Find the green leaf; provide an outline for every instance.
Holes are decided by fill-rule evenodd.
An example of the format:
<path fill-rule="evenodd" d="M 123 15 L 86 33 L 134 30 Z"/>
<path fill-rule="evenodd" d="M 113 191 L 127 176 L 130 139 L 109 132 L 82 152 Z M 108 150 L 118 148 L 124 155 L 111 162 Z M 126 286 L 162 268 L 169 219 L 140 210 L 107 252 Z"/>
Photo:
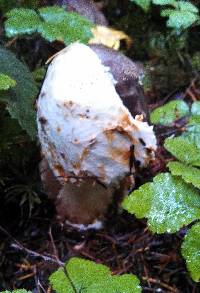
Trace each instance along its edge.
<path fill-rule="evenodd" d="M 177 2 L 176 0 L 152 0 L 153 3 L 157 5 L 171 5 L 176 6 Z"/>
<path fill-rule="evenodd" d="M 173 176 L 181 176 L 182 178 L 185 182 L 193 184 L 196 187 L 200 189 L 200 170 L 197 168 L 186 165 L 179 162 L 169 162 L 168 165 L 167 165 Z"/>
<path fill-rule="evenodd" d="M 185 138 L 186 139 L 193 144 L 198 148 L 198 153 L 200 149 L 200 116 L 198 115 L 194 115 L 190 117 L 188 124 L 186 128 L 186 129 L 185 133 L 184 131 L 181 137 Z"/>
<path fill-rule="evenodd" d="M 149 10 L 151 4 L 151 0 L 130 0 L 139 6 L 146 12 Z"/>
<path fill-rule="evenodd" d="M 78 41 L 85 43 L 92 37 L 91 30 L 92 24 L 85 18 L 77 14 L 78 13 L 70 12 L 66 13 L 62 8 L 63 12 L 59 11 L 54 11 L 48 16 L 47 9 L 43 8 L 42 12 L 42 16 L 46 16 L 45 17 L 46 22 L 42 22 L 38 30 L 44 38 L 51 42 L 55 40 L 62 40 L 65 44 L 69 44 L 73 42 Z M 58 19 L 55 21 L 56 17 Z M 44 12 L 45 9 L 45 14 Z"/>
<path fill-rule="evenodd" d="M 182 254 L 183 256 L 186 260 L 186 264 L 189 271 L 193 280 L 197 282 L 200 281 L 200 239 L 200 223 L 196 223 L 198 224 L 193 225 L 189 231 L 187 233 L 182 244 Z"/>
<path fill-rule="evenodd" d="M 106 278 L 110 275 L 110 271 L 109 268 L 101 264 L 97 264 L 91 261 L 86 260 L 79 258 L 73 258 L 68 262 L 67 266 L 67 270 L 77 289 L 78 290 L 79 290 L 83 287 L 87 288 L 90 286 L 95 282 L 100 282 Z"/>
<path fill-rule="evenodd" d="M 192 62 L 192 67 L 199 71 L 200 71 L 200 52 L 198 51 L 193 54 L 191 62 Z"/>
<path fill-rule="evenodd" d="M 67 14 L 65 10 L 62 8 L 58 6 L 51 6 L 49 7 L 44 7 L 40 9 L 39 8 L 39 13 L 42 18 L 47 22 L 53 23 L 55 23 L 53 24 L 62 22 L 66 15 Z"/>
<path fill-rule="evenodd" d="M 27 289 L 19 289 L 11 291 L 5 290 L 7 291 L 1 291 L 0 293 L 33 293 L 30 291 L 25 290 Z"/>
<path fill-rule="evenodd" d="M 198 15 L 193 13 L 189 11 L 184 11 L 174 10 L 169 16 L 169 18 L 167 22 L 167 26 L 173 28 L 178 29 L 176 30 L 185 29 L 189 27 L 198 20 Z"/>
<path fill-rule="evenodd" d="M 170 125 L 173 121 L 189 114 L 189 108 L 187 104 L 184 101 L 180 100 L 175 100 L 168 102 L 168 103 L 161 107 L 159 107 L 152 112 L 150 116 L 151 122 L 151 123 L 156 124 Z"/>
<path fill-rule="evenodd" d="M 197 113 L 196 115 L 192 115 L 189 120 L 186 130 L 188 131 L 186 132 L 193 132 L 193 129 L 190 127 L 199 127 L 200 125 L 200 115 L 198 115 L 198 108 L 195 106 L 196 107 L 192 110 L 195 111 Z"/>
<path fill-rule="evenodd" d="M 0 73 L 0 91 L 5 90 L 7 90 L 15 86 L 16 85 L 16 81 L 11 78 L 7 75 L 3 74 Z"/>
<path fill-rule="evenodd" d="M 103 265 L 79 258 L 72 258 L 67 264 L 65 269 L 61 268 L 59 269 L 50 276 L 50 282 L 54 290 L 58 293 L 74 293 L 73 286 L 77 292 L 92 293 L 105 292 L 110 293 L 114 293 L 119 291 L 129 293 L 137 293 L 141 292 L 141 288 L 139 285 L 139 280 L 135 276 L 126 274 L 122 276 L 112 276 L 109 268 Z"/>
<path fill-rule="evenodd" d="M 7 95 L 7 108 L 10 114 L 13 118 L 17 119 L 21 127 L 27 131 L 32 138 L 36 136 L 36 114 L 34 108 L 34 102 L 36 97 L 38 93 L 38 90 L 36 86 L 32 76 L 28 68 L 21 62 L 15 57 L 15 55 L 1 46 L 0 47 L 0 56 L 1 72 L 16 81 L 16 86 L 9 89 L 9 95 Z"/>
<path fill-rule="evenodd" d="M 91 30 L 92 24 L 85 18 L 74 12 L 69 12 L 66 16 L 66 22 L 68 26 L 67 30 L 67 34 L 65 38 L 65 44 L 68 44 L 78 40 L 84 43 L 87 43 L 92 36 Z"/>
<path fill-rule="evenodd" d="M 170 16 L 173 11 L 174 13 L 174 9 L 163 9 L 161 12 L 161 16 L 164 17 L 169 17 Z"/>
<path fill-rule="evenodd" d="M 127 274 L 125 274 L 121 276 L 114 276 L 111 278 L 107 278 L 107 280 L 102 282 L 98 284 L 94 283 L 95 284 L 91 285 L 90 290 L 89 289 L 88 293 L 100 293 L 104 292 L 109 293 L 118 293 L 116 292 L 123 293 L 137 293 L 141 292 L 141 288 L 139 284 L 139 280 L 133 275 Z"/>
<path fill-rule="evenodd" d="M 194 13 L 198 13 L 198 8 L 190 2 L 186 1 L 178 1 L 177 4 L 178 4 L 178 8 L 182 11 L 188 11 Z"/>
<path fill-rule="evenodd" d="M 10 150 L 11 146 L 11 145 L 15 145 L 18 137 L 22 134 L 22 130 L 17 121 L 9 116 L 4 116 L 0 124 L 0 153 L 1 157 L 3 154 L 4 156 L 6 151 Z"/>
<path fill-rule="evenodd" d="M 168 173 L 163 173 L 154 177 L 153 183 L 147 183 L 143 185 L 137 190 L 136 190 L 129 196 L 125 198 L 122 204 L 123 208 L 132 214 L 135 214 L 137 218 L 147 218 L 149 227 L 152 232 L 161 233 L 168 232 L 173 233 L 178 231 L 182 227 L 200 218 L 200 197 L 196 189 L 186 183 L 179 178 L 174 177 Z"/>
<path fill-rule="evenodd" d="M 33 10 L 31 9 L 19 8 L 15 8 L 8 12 L 6 15 L 8 18 L 6 22 L 5 23 L 5 29 L 7 37 L 14 37 L 18 35 L 27 34 L 31 34 L 37 31 L 38 25 L 40 25 L 41 20 L 37 13 Z"/>
<path fill-rule="evenodd" d="M 35 32 L 39 33 L 47 40 L 51 42 L 58 40 L 62 41 L 66 44 L 76 41 L 87 43 L 92 36 L 91 29 L 93 25 L 89 20 L 82 16 L 74 12 L 66 12 L 63 8 L 55 6 L 50 7 L 46 7 L 39 9 L 38 14 L 35 10 L 21 8 L 19 9 L 14 9 L 7 13 L 8 18 L 5 23 L 5 29 L 7 37 L 13 37 L 19 35 L 26 34 L 30 34 Z"/>
<path fill-rule="evenodd" d="M 200 166 L 200 148 L 196 145 L 194 141 L 190 140 L 189 137 L 180 136 L 180 137 L 171 138 L 167 138 L 165 141 L 164 145 L 167 150 L 174 156 L 179 160 L 187 164 L 195 166 Z"/>
<path fill-rule="evenodd" d="M 55 290 L 59 293 L 70 292 L 68 293 L 74 292 L 70 281 L 71 279 L 78 292 L 82 287 L 86 288 L 91 285 L 94 281 L 95 279 L 95 282 L 100 282 L 100 281 L 105 279 L 109 275 L 110 271 L 106 266 L 99 264 L 98 265 L 90 261 L 81 259 L 79 258 L 71 258 L 69 262 L 67 263 L 66 268 L 68 274 L 70 278 L 70 280 L 69 279 L 66 275 L 65 269 L 61 268 L 55 272 L 50 276 L 50 281 L 52 285 L 54 290 Z"/>
<path fill-rule="evenodd" d="M 43 22 L 45 23 L 41 23 L 40 27 L 38 28 L 38 32 L 40 33 L 43 38 L 50 42 L 56 41 L 56 40 L 64 42 L 64 37 L 66 34 L 66 26 L 61 24 L 62 25 L 58 24 L 49 23 Z"/>
<path fill-rule="evenodd" d="M 194 102 L 193 103 L 191 109 L 191 113 L 194 115 L 200 115 L 200 101 L 196 101 Z"/>
<path fill-rule="evenodd" d="M 63 268 L 59 268 L 57 271 L 52 274 L 51 275 L 49 278 L 51 284 L 54 290 L 58 293 L 64 293 L 68 292 L 70 293 L 74 293 L 73 286 L 72 288 L 71 283 L 69 279 L 66 275 L 65 270 Z"/>

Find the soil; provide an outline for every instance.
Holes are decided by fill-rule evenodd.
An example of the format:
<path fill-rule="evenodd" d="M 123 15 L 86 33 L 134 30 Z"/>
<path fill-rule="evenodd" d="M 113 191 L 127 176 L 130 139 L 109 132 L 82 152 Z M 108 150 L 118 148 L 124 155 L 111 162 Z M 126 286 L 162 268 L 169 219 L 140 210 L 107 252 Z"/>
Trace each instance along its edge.
<path fill-rule="evenodd" d="M 200 292 L 200 286 L 196 283 L 192 282 L 185 267 L 185 264 L 180 254 L 180 247 L 182 238 L 186 231 L 184 229 L 176 235 L 164 234 L 166 235 L 152 235 L 148 230 L 144 221 L 140 221 L 125 213 L 116 215 L 111 212 L 104 229 L 99 231 L 92 231 L 84 233 L 77 232 L 69 227 L 64 229 L 55 221 L 53 205 L 47 200 L 43 199 L 42 203 L 33 214 L 29 220 L 20 227 L 19 218 L 14 220 L 14 213 L 11 213 L 10 207 L 6 212 L 11 214 L 6 217 L 12 227 L 7 227 L 6 223 L 0 227 L 1 243 L 1 264 L 0 289 L 26 288 L 32 290 L 32 292 L 52 292 L 49 287 L 48 280 L 49 274 L 59 267 L 59 262 L 64 262 L 73 256 L 79 256 L 109 266 L 114 274 L 132 273 L 137 275 L 141 281 L 143 292 L 182 292 L 195 293 Z M 18 209 L 16 205 L 13 209 Z"/>

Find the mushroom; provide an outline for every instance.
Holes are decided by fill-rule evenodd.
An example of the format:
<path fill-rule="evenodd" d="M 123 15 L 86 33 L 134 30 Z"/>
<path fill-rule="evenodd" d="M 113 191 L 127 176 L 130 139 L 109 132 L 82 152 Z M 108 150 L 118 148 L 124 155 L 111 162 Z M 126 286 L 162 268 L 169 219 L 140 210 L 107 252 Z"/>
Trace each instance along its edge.
<path fill-rule="evenodd" d="M 109 67 L 104 65 L 94 48 L 76 42 L 58 53 L 49 66 L 37 103 L 37 113 L 38 133 L 44 160 L 41 166 L 43 165 L 42 179 L 50 196 L 55 199 L 59 218 L 63 222 L 69 223 L 83 230 L 89 228 L 101 228 L 102 220 L 113 198 L 117 193 L 123 196 L 133 187 L 135 169 L 134 162 L 138 162 L 141 167 L 146 167 L 153 158 L 156 147 L 156 139 L 152 127 L 143 121 L 143 115 L 138 115 L 134 118 L 128 109 L 123 103 L 115 88 L 118 83 L 116 78 L 120 79 L 117 73 L 113 74 Z M 134 76 L 135 84 L 139 87 L 136 76 Z"/>

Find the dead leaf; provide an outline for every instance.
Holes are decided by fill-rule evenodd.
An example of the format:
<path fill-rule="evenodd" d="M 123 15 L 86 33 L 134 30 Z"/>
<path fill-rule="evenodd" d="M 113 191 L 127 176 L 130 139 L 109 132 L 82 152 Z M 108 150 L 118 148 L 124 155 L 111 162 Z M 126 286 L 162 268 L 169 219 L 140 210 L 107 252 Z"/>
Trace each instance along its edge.
<path fill-rule="evenodd" d="M 93 37 L 94 38 L 90 39 L 89 44 L 102 44 L 106 46 L 114 49 L 117 50 L 120 48 L 120 42 L 121 40 L 125 40 L 127 46 L 129 49 L 132 43 L 132 39 L 126 34 L 122 31 L 117 30 L 107 27 L 99 25 L 95 26 L 97 27 L 92 28 Z"/>

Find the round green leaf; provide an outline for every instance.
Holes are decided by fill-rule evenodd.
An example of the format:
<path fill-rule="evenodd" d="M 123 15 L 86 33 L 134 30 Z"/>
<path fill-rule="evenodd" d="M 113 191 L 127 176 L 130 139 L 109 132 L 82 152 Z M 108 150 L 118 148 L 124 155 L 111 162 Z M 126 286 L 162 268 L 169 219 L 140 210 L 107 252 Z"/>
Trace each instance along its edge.
<path fill-rule="evenodd" d="M 88 293 L 100 293 L 104 292 L 109 293 L 117 293 L 115 292 L 124 293 L 140 293 L 141 291 L 140 283 L 139 282 L 138 278 L 132 275 L 128 274 L 125 274 L 121 276 L 113 276 L 112 278 L 108 279 L 105 281 L 98 284 L 94 283 L 93 284 L 90 288 L 90 292 L 89 290 Z"/>
<path fill-rule="evenodd" d="M 63 41 L 66 45 L 76 41 L 81 41 L 79 42 L 87 43 L 90 38 L 92 37 L 91 30 L 92 25 L 88 20 L 81 16 L 76 13 L 70 12 L 66 13 L 65 11 L 65 14 L 59 14 L 59 17 L 58 17 L 56 22 L 54 22 L 54 16 L 56 19 L 56 15 L 51 17 L 46 17 L 46 22 L 42 22 L 38 28 L 38 32 L 47 40 L 51 42 L 57 40 Z"/>
<path fill-rule="evenodd" d="M 167 165 L 173 176 L 181 176 L 182 178 L 185 182 L 193 184 L 196 187 L 200 189 L 200 170 L 197 168 L 190 166 L 184 164 L 179 162 L 169 162 L 168 165 Z"/>
<path fill-rule="evenodd" d="M 186 135 L 172 138 L 167 138 L 165 141 L 164 145 L 167 150 L 174 156 L 179 160 L 187 164 L 195 166 L 200 166 L 200 149 L 198 145 L 191 139 L 191 135 L 187 134 Z"/>
<path fill-rule="evenodd" d="M 66 16 L 66 12 L 65 9 L 58 6 L 52 6 L 48 7 L 44 7 L 40 9 L 39 10 L 40 15 L 45 21 L 46 22 L 50 22 L 55 24 L 56 23 L 62 22 L 65 16 Z"/>
<path fill-rule="evenodd" d="M 194 102 L 193 103 L 191 109 L 191 113 L 194 115 L 200 115 L 200 101 L 196 101 Z"/>
<path fill-rule="evenodd" d="M 178 8 L 182 11 L 188 11 L 194 13 L 198 13 L 198 8 L 190 2 L 188 1 L 179 1 L 177 2 Z"/>
<path fill-rule="evenodd" d="M 186 128 L 186 131 L 180 136 L 182 137 L 194 145 L 192 148 L 194 148 L 194 146 L 196 146 L 198 151 L 197 155 L 197 157 L 200 150 L 200 115 L 192 115 L 189 120 L 188 124 Z"/>
<path fill-rule="evenodd" d="M 78 292 L 82 288 L 89 288 L 94 282 L 97 283 L 101 283 L 101 281 L 107 279 L 111 274 L 110 269 L 107 267 L 101 264 L 97 264 L 94 262 L 87 260 L 86 260 L 79 258 L 71 258 L 67 265 L 67 270 L 71 279 L 72 279 Z"/>
<path fill-rule="evenodd" d="M 173 100 L 175 101 L 170 101 L 170 102 L 161 107 L 159 107 L 152 112 L 150 116 L 151 122 L 151 123 L 156 124 L 168 125 L 172 124 L 173 121 L 189 114 L 189 108 L 187 104 L 183 101 L 181 100 Z"/>
<path fill-rule="evenodd" d="M 157 5 L 169 5 L 176 6 L 177 2 L 176 0 L 152 0 L 153 3 Z"/>
<path fill-rule="evenodd" d="M 141 293 L 141 288 L 139 285 L 139 280 L 133 275 L 126 274 L 121 276 L 112 276 L 109 268 L 101 264 L 97 264 L 91 261 L 75 257 L 71 259 L 66 266 L 66 269 L 62 268 L 59 269 L 50 276 L 50 282 L 54 290 L 58 293 L 74 293 L 74 291 L 88 293 L 102 293 L 100 292 L 114 293 L 118 292 L 123 293 Z"/>
<path fill-rule="evenodd" d="M 186 264 L 189 271 L 193 280 L 197 282 L 200 281 L 200 223 L 198 223 L 192 226 L 192 227 L 187 233 L 182 244 L 182 254 L 183 256 L 186 260 Z"/>
<path fill-rule="evenodd" d="M 0 293 L 33 293 L 30 291 L 25 290 L 27 289 L 18 289 L 11 291 L 5 290 L 7 291 L 1 291 Z"/>
<path fill-rule="evenodd" d="M 196 189 L 186 183 L 182 180 L 174 177 L 168 173 L 164 173 L 156 176 L 152 183 L 146 183 L 136 190 L 129 196 L 125 198 L 122 204 L 123 208 L 127 210 L 130 214 L 135 214 L 137 218 L 148 218 L 148 225 L 151 231 L 158 233 L 170 232 L 171 233 L 177 232 L 180 228 L 200 218 L 200 196 Z"/>
<path fill-rule="evenodd" d="M 19 8 L 15 8 L 8 12 L 6 15 L 8 18 L 5 23 L 5 29 L 7 37 L 13 37 L 18 35 L 27 34 L 31 34 L 37 31 L 37 28 L 41 21 L 38 15 L 35 11 L 31 9 Z"/>
<path fill-rule="evenodd" d="M 58 40 L 68 44 L 72 42 L 79 41 L 85 43 L 87 43 L 92 36 L 91 29 L 93 25 L 89 20 L 82 16 L 74 12 L 68 12 L 63 8 L 55 6 L 46 7 L 39 9 L 38 13 L 31 9 L 20 8 L 18 9 L 16 8 L 7 13 L 7 19 L 5 23 L 5 27 L 6 35 L 9 37 L 25 34 L 31 34 L 35 32 L 39 33 L 47 40 L 51 42 Z"/>
<path fill-rule="evenodd" d="M 169 19 L 167 22 L 167 26 L 173 28 L 178 29 L 176 30 L 185 29 L 189 27 L 198 20 L 198 15 L 192 12 L 183 10 L 184 11 L 175 10 L 169 15 Z"/>

